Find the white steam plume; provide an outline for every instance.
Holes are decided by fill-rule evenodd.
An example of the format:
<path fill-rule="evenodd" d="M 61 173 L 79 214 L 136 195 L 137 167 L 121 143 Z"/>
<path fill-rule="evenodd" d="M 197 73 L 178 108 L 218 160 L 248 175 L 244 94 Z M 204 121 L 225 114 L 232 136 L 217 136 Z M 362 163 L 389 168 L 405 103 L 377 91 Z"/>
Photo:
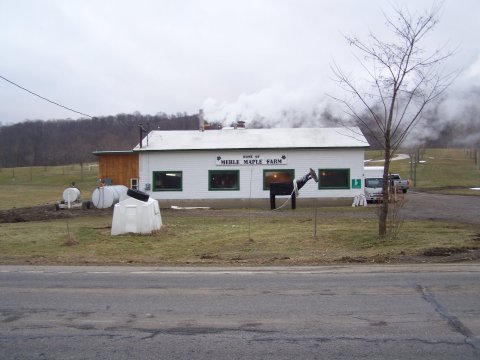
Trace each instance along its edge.
<path fill-rule="evenodd" d="M 454 146 L 474 146 L 478 147 L 480 144 L 480 87 L 476 86 L 472 86 L 467 90 L 450 91 L 446 97 L 439 103 L 424 113 L 424 117 L 420 123 L 415 127 L 405 144 L 407 146 L 414 146 L 422 144 L 426 141 L 434 141 L 444 136 L 448 144 Z"/>
<path fill-rule="evenodd" d="M 287 88 L 282 85 L 277 84 L 264 89 L 258 92 L 249 94 L 242 94 L 234 101 L 229 102 L 225 101 L 221 101 L 211 98 L 206 99 L 202 106 L 204 110 L 206 120 L 210 122 L 219 122 L 227 126 L 237 121 L 241 120 L 246 122 L 247 126 L 252 125 L 267 127 L 317 127 L 323 125 L 323 114 L 326 109 L 333 111 L 323 92 L 313 87 L 299 89 Z"/>

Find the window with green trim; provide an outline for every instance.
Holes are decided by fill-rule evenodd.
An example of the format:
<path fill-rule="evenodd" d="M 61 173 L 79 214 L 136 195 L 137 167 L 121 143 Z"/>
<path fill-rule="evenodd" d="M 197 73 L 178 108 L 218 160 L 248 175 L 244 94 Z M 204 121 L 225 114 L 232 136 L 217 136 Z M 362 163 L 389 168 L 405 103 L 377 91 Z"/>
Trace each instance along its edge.
<path fill-rule="evenodd" d="M 209 170 L 209 191 L 219 191 L 238 190 L 240 189 L 239 170 Z"/>
<path fill-rule="evenodd" d="M 265 168 L 263 171 L 263 190 L 270 190 L 270 183 L 281 183 L 292 182 L 294 179 L 295 173 L 294 169 L 274 169 L 270 170 Z"/>
<path fill-rule="evenodd" d="M 182 191 L 183 184 L 182 180 L 183 176 L 183 171 L 153 171 L 153 191 Z"/>
<path fill-rule="evenodd" d="M 318 187 L 320 190 L 325 189 L 350 189 L 350 169 L 319 169 L 318 178 L 319 179 L 318 183 Z"/>

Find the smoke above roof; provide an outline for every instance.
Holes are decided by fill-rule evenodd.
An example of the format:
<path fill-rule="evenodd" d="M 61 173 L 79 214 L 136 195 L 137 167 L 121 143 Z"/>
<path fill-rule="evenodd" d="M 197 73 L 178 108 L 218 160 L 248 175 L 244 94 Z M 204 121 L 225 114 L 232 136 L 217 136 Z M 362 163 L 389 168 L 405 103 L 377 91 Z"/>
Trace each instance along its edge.
<path fill-rule="evenodd" d="M 267 128 L 312 127 L 320 127 L 334 124 L 331 120 L 335 107 L 323 92 L 313 87 L 303 88 L 288 88 L 277 84 L 253 93 L 243 93 L 236 99 L 232 101 L 222 101 L 212 98 L 206 99 L 202 106 L 205 113 L 205 118 L 210 122 L 219 122 L 226 126 L 239 121 L 246 121 L 247 127 L 254 128 L 262 127 Z"/>
<path fill-rule="evenodd" d="M 414 129 L 405 143 L 406 146 L 418 146 L 426 143 L 432 146 L 449 146 L 480 147 L 480 86 L 473 86 L 466 90 L 453 90 L 440 101 L 429 108 L 423 114 L 422 119 Z"/>
<path fill-rule="evenodd" d="M 202 106 L 207 121 L 220 123 L 224 126 L 228 126 L 239 121 L 244 121 L 249 128 L 297 128 L 302 127 L 353 126 L 352 119 L 347 117 L 340 105 L 332 100 L 323 92 L 313 87 L 297 88 L 290 88 L 280 85 L 274 85 L 253 93 L 243 93 L 238 98 L 231 101 L 222 101 L 212 98 L 205 100 Z M 480 86 L 460 84 L 451 89 L 440 101 L 432 105 L 425 110 L 420 121 L 411 132 L 405 141 L 404 146 L 417 146 L 427 144 L 432 144 L 458 146 L 478 146 L 480 142 Z M 473 77 L 478 78 L 474 68 L 469 68 L 466 73 L 470 73 L 469 80 Z"/>

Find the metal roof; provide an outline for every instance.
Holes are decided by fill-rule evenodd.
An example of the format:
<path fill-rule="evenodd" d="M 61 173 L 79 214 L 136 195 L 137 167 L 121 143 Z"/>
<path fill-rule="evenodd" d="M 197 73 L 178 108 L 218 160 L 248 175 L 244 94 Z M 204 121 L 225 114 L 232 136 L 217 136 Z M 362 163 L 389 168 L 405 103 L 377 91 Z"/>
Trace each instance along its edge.
<path fill-rule="evenodd" d="M 365 148 L 370 146 L 358 127 L 343 127 L 341 128 L 282 128 L 260 129 L 230 129 L 199 131 L 152 131 L 142 140 L 142 149 L 139 144 L 132 150 L 136 151 L 162 151 L 185 150 L 251 149 L 324 148 Z"/>

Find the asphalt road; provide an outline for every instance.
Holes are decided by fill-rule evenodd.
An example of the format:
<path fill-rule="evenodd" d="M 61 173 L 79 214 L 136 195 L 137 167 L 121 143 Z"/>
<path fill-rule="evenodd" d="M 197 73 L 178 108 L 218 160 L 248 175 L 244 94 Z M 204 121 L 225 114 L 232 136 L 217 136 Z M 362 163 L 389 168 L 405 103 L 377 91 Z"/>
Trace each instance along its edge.
<path fill-rule="evenodd" d="M 480 359 L 480 264 L 459 264 L 455 265 L 297 267 L 289 268 L 158 268 L 108 267 L 38 267 L 0 266 L 0 346 L 2 359 L 434 359 Z"/>

